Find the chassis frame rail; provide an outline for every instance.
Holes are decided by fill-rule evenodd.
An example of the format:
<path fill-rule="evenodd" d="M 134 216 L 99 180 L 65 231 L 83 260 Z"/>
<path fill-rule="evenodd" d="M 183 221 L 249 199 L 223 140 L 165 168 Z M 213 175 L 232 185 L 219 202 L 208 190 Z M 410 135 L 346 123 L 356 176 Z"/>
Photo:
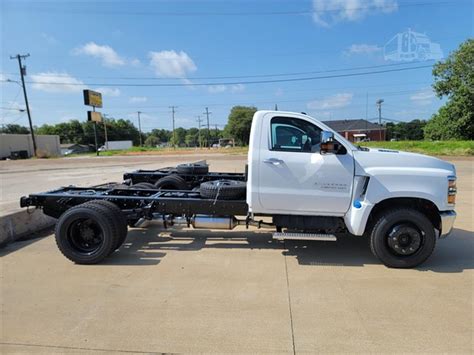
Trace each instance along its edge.
<path fill-rule="evenodd" d="M 52 217 L 57 218 L 71 207 L 93 200 L 107 200 L 116 204 L 122 211 L 128 219 L 144 218 L 153 219 L 153 213 L 164 214 L 171 214 L 189 216 L 195 214 L 218 215 L 248 215 L 248 206 L 245 200 L 223 200 L 205 199 L 200 196 L 199 192 L 174 190 L 156 190 L 125 188 L 116 188 L 108 186 L 80 187 L 69 186 L 42 193 L 31 194 L 20 199 L 20 206 L 42 208 L 44 213 Z"/>

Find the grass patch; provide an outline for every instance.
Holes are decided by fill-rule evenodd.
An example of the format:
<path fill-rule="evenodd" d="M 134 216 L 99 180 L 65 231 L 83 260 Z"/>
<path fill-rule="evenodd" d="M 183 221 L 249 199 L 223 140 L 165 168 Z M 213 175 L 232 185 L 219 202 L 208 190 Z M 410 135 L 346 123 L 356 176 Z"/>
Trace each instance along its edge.
<path fill-rule="evenodd" d="M 373 141 L 360 143 L 361 146 L 373 148 L 382 148 L 405 151 L 437 156 L 474 156 L 474 141 L 400 141 L 392 142 L 388 141 L 380 142 Z M 210 154 L 221 154 L 238 155 L 247 154 L 248 147 L 221 148 L 217 149 L 197 148 L 161 148 L 139 147 L 133 147 L 126 150 L 117 150 L 100 152 L 100 156 L 119 156 L 150 155 L 180 155 L 185 154 L 189 155 Z M 74 154 L 67 157 L 96 156 L 95 151 L 83 154 Z"/>
<path fill-rule="evenodd" d="M 133 147 L 125 150 L 112 150 L 108 151 L 100 152 L 100 156 L 113 156 L 156 155 L 167 155 L 198 154 L 228 154 L 232 155 L 247 154 L 248 150 L 248 147 L 220 148 L 219 149 L 213 148 L 209 149 L 205 148 L 200 149 L 198 148 L 166 148 L 137 147 Z M 89 153 L 77 154 L 72 154 L 66 157 L 96 156 L 96 152 L 87 152 Z"/>
<path fill-rule="evenodd" d="M 474 156 L 474 141 L 401 141 L 391 142 L 387 141 L 379 142 L 373 142 L 366 142 L 360 143 L 361 146 L 373 148 L 382 148 L 406 151 L 438 156 Z"/>

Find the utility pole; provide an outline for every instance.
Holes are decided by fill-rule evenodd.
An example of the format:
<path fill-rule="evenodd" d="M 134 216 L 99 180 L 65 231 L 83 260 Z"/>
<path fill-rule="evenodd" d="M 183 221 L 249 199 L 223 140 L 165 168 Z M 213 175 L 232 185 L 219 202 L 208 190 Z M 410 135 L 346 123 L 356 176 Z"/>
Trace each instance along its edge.
<path fill-rule="evenodd" d="M 379 132 L 379 138 L 381 142 L 382 140 L 382 126 L 381 122 L 382 116 L 381 111 L 382 113 L 382 104 L 384 101 L 383 99 L 379 99 L 376 101 L 377 109 L 378 107 L 379 121 L 379 127 L 380 125 Z"/>
<path fill-rule="evenodd" d="M 173 144 L 173 148 L 176 149 L 176 144 L 175 127 L 175 114 L 177 106 L 170 106 L 172 115 L 172 132 Z"/>
<path fill-rule="evenodd" d="M 102 115 L 103 119 L 104 128 L 105 140 L 105 145 L 107 152 L 109 148 L 108 144 L 108 140 L 107 129 L 106 118 L 107 114 L 104 114 Z"/>
<path fill-rule="evenodd" d="M 18 54 L 15 56 L 10 56 L 10 59 L 17 59 L 18 61 L 21 78 L 22 85 L 24 96 L 25 103 L 29 122 L 30 131 L 32 139 L 34 154 L 35 157 L 37 153 L 37 148 L 36 141 L 34 133 L 32 121 L 31 114 L 28 101 L 24 77 L 26 74 L 26 66 L 22 66 L 22 59 L 25 59 L 30 56 L 30 54 L 22 55 Z"/>
<path fill-rule="evenodd" d="M 366 139 L 367 139 L 369 134 L 368 129 L 368 109 L 369 95 L 367 91 L 366 94 L 366 105 L 365 122 L 365 129 Z"/>
<path fill-rule="evenodd" d="M 140 147 L 142 147 L 142 136 L 141 125 L 140 114 L 142 113 L 141 111 L 137 111 L 138 118 L 139 132 L 139 137 Z"/>
<path fill-rule="evenodd" d="M 209 115 L 213 113 L 209 112 L 208 107 L 206 107 L 205 110 L 207 110 L 203 113 L 206 114 L 207 124 L 207 141 L 208 149 L 210 149 L 210 128 L 209 119 Z"/>
<path fill-rule="evenodd" d="M 200 115 L 197 116 L 198 128 L 198 136 L 199 146 L 200 150 L 202 148 L 201 131 L 201 124 L 202 120 Z"/>

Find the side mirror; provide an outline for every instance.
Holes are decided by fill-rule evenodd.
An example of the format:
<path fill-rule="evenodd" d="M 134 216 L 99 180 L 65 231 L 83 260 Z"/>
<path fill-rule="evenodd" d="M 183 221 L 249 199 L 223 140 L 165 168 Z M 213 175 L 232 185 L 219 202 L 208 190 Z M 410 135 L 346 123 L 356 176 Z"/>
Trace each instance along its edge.
<path fill-rule="evenodd" d="M 322 154 L 335 153 L 339 150 L 339 144 L 335 141 L 334 137 L 334 133 L 330 131 L 322 131 L 321 133 L 320 150 L 321 155 Z"/>

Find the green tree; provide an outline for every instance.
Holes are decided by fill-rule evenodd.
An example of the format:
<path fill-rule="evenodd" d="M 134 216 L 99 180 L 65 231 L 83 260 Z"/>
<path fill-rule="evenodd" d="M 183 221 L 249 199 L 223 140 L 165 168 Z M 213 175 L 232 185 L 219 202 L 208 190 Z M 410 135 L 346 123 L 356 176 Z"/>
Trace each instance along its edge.
<path fill-rule="evenodd" d="M 144 143 L 145 146 L 150 147 L 156 147 L 159 143 L 160 145 L 160 141 L 158 137 L 151 135 L 149 135 L 146 139 Z"/>
<path fill-rule="evenodd" d="M 186 131 L 184 128 L 180 127 L 179 127 L 175 129 L 174 136 L 173 133 L 170 141 L 172 145 L 180 146 L 184 146 L 185 144 Z"/>
<path fill-rule="evenodd" d="M 152 135 L 156 137 L 161 141 L 159 142 L 169 142 L 171 138 L 172 132 L 164 129 L 153 129 L 150 133 L 150 135 Z"/>
<path fill-rule="evenodd" d="M 459 139 L 465 139 L 470 140 L 474 139 L 474 39 L 468 39 L 444 61 L 438 62 L 433 69 L 433 73 L 435 80 L 433 87 L 436 93 L 439 98 L 447 97 L 447 102 L 431 119 L 424 128 L 425 138 L 434 140 Z"/>
<path fill-rule="evenodd" d="M 424 136 L 424 132 L 423 129 L 427 121 L 416 119 L 409 122 L 405 122 L 393 123 L 391 122 L 386 124 L 387 132 L 387 138 L 390 139 L 394 138 L 400 140 L 423 140 Z"/>
<path fill-rule="evenodd" d="M 186 146 L 191 147 L 195 147 L 199 145 L 199 132 L 197 128 L 190 128 L 189 130 L 188 128 L 185 138 L 185 142 Z"/>
<path fill-rule="evenodd" d="M 234 106 L 231 110 L 228 118 L 228 122 L 224 130 L 225 136 L 227 138 L 233 137 L 236 140 L 237 144 L 244 145 L 248 145 L 252 120 L 254 114 L 257 110 L 257 107 L 238 106 Z"/>
<path fill-rule="evenodd" d="M 17 124 L 8 124 L 0 128 L 0 133 L 13 134 L 29 134 L 30 132 L 28 128 Z"/>

